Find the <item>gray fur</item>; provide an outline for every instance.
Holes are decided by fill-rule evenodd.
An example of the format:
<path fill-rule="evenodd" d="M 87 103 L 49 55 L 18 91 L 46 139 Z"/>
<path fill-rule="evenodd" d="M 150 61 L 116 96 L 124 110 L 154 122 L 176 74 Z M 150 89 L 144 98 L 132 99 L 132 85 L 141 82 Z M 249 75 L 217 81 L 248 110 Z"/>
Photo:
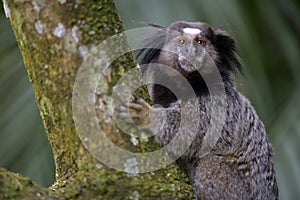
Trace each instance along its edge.
<path fill-rule="evenodd" d="M 259 199 L 263 200 L 278 199 L 278 191 L 272 159 L 273 150 L 268 140 L 263 124 L 248 100 L 233 88 L 227 99 L 227 108 L 226 121 L 222 131 L 221 136 L 214 147 L 207 155 L 203 156 L 200 150 L 203 145 L 203 139 L 207 132 L 212 115 L 207 107 L 212 98 L 204 97 L 198 97 L 200 114 L 198 130 L 195 138 L 188 150 L 180 157 L 178 161 L 180 165 L 186 172 L 194 188 L 195 198 L 200 199 Z M 156 142 L 163 146 L 169 143 L 176 134 L 182 134 L 188 132 L 188 130 L 182 131 L 178 130 L 180 119 L 180 107 L 183 102 L 179 101 L 170 105 L 166 110 L 168 118 L 163 130 L 155 136 Z M 183 151 L 177 147 L 184 146 L 184 141 L 188 140 L 187 135 L 182 135 L 181 144 L 169 150 L 172 154 L 177 155 L 177 151 Z M 196 111 L 190 110 L 190 116 L 193 116 Z M 213 116 L 218 118 L 218 115 Z"/>

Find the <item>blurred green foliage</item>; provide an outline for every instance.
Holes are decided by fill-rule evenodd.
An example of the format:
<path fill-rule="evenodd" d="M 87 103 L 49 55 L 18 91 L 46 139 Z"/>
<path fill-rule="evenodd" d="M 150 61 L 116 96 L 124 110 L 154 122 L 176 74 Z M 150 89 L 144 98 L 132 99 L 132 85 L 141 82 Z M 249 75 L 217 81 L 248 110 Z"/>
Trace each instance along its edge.
<path fill-rule="evenodd" d="M 152 22 L 167 26 L 171 23 L 178 20 L 197 21 L 204 21 L 216 28 L 220 27 L 235 37 L 244 67 L 245 76 L 239 76 L 239 87 L 251 101 L 261 118 L 264 122 L 276 153 L 275 163 L 277 171 L 277 177 L 281 195 L 281 199 L 297 199 L 300 194 L 300 144 L 300 60 L 300 3 L 296 0 L 271 0 L 257 1 L 217 0 L 213 1 L 207 0 L 163 0 L 132 0 L 128 1 L 115 0 L 126 29 L 142 27 L 144 22 Z M 7 19 L 5 19 L 2 12 L 0 20 L 0 93 L 1 97 L 0 106 L 0 166 L 29 176 L 39 183 L 46 186 L 51 184 L 54 179 L 54 166 L 50 148 L 47 141 L 35 103 L 33 93 L 17 46 Z"/>

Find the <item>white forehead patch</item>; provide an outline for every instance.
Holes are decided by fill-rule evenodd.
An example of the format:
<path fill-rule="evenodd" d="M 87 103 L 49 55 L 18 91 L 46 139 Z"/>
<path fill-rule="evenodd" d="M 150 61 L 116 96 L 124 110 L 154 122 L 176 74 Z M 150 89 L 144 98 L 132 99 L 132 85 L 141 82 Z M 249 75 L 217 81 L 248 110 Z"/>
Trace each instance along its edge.
<path fill-rule="evenodd" d="M 194 35 L 202 33 L 201 32 L 201 30 L 200 29 L 192 28 L 184 28 L 183 31 L 184 33 L 189 34 L 193 34 Z"/>

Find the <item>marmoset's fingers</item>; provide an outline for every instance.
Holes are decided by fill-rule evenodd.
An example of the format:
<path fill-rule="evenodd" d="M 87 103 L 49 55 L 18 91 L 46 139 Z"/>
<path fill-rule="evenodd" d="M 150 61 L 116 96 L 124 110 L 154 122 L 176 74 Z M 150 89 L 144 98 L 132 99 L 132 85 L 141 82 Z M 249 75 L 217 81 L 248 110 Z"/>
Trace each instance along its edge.
<path fill-rule="evenodd" d="M 128 106 L 131 110 L 132 109 L 139 111 L 143 111 L 145 109 L 143 105 L 135 103 L 129 103 Z"/>
<path fill-rule="evenodd" d="M 122 104 L 120 105 L 116 107 L 115 106 L 115 111 L 120 112 L 124 112 L 128 111 L 128 107 L 126 107 L 126 106 Z"/>
<path fill-rule="evenodd" d="M 136 101 L 136 102 L 145 107 L 149 109 L 151 109 L 150 103 L 149 105 L 144 99 L 140 98 L 139 97 Z"/>
<path fill-rule="evenodd" d="M 138 119 L 142 117 L 141 116 L 140 112 L 136 112 L 136 110 L 133 110 L 127 107 L 119 107 L 117 110 L 116 108 L 117 112 L 116 116 L 123 119 L 128 118 L 134 118 Z"/>
<path fill-rule="evenodd" d="M 125 119 L 130 118 L 131 118 L 131 116 L 129 112 L 120 112 L 119 114 L 118 112 L 116 116 L 119 118 Z"/>
<path fill-rule="evenodd" d="M 131 118 L 140 119 L 141 117 L 140 113 L 132 112 L 130 112 L 130 116 Z"/>

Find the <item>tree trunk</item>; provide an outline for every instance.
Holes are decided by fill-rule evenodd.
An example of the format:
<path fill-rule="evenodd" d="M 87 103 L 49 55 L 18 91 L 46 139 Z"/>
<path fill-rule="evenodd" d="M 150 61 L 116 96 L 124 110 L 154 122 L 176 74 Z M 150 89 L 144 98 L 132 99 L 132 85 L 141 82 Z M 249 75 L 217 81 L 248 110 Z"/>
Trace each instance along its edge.
<path fill-rule="evenodd" d="M 0 168 L 0 199 L 47 199 L 51 198 L 66 199 L 169 199 L 187 199 L 192 198 L 191 186 L 187 184 L 187 179 L 175 163 L 159 171 L 134 175 L 117 170 L 111 169 L 99 163 L 90 152 L 86 150 L 76 131 L 72 109 L 72 92 L 76 76 L 85 54 L 95 45 L 113 35 L 123 31 L 123 27 L 114 4 L 112 0 L 89 1 L 77 0 L 49 0 L 41 1 L 29 0 L 25 1 L 15 0 L 6 0 L 10 13 L 10 20 L 17 40 L 22 53 L 25 65 L 27 69 L 29 78 L 33 86 L 36 99 L 53 152 L 56 165 L 56 182 L 51 188 L 45 189 L 35 184 L 29 179 Z M 135 66 L 134 61 L 131 54 L 127 54 L 113 63 L 112 70 L 106 77 L 108 84 L 106 90 L 111 91 L 114 85 L 126 70 Z M 150 142 L 132 148 L 128 136 L 119 133 L 114 125 L 104 125 L 105 134 L 117 145 L 125 149 L 141 151 L 154 145 Z M 100 120 L 105 118 L 106 114 L 99 111 L 98 116 Z M 100 101 L 104 96 L 95 94 Z"/>

